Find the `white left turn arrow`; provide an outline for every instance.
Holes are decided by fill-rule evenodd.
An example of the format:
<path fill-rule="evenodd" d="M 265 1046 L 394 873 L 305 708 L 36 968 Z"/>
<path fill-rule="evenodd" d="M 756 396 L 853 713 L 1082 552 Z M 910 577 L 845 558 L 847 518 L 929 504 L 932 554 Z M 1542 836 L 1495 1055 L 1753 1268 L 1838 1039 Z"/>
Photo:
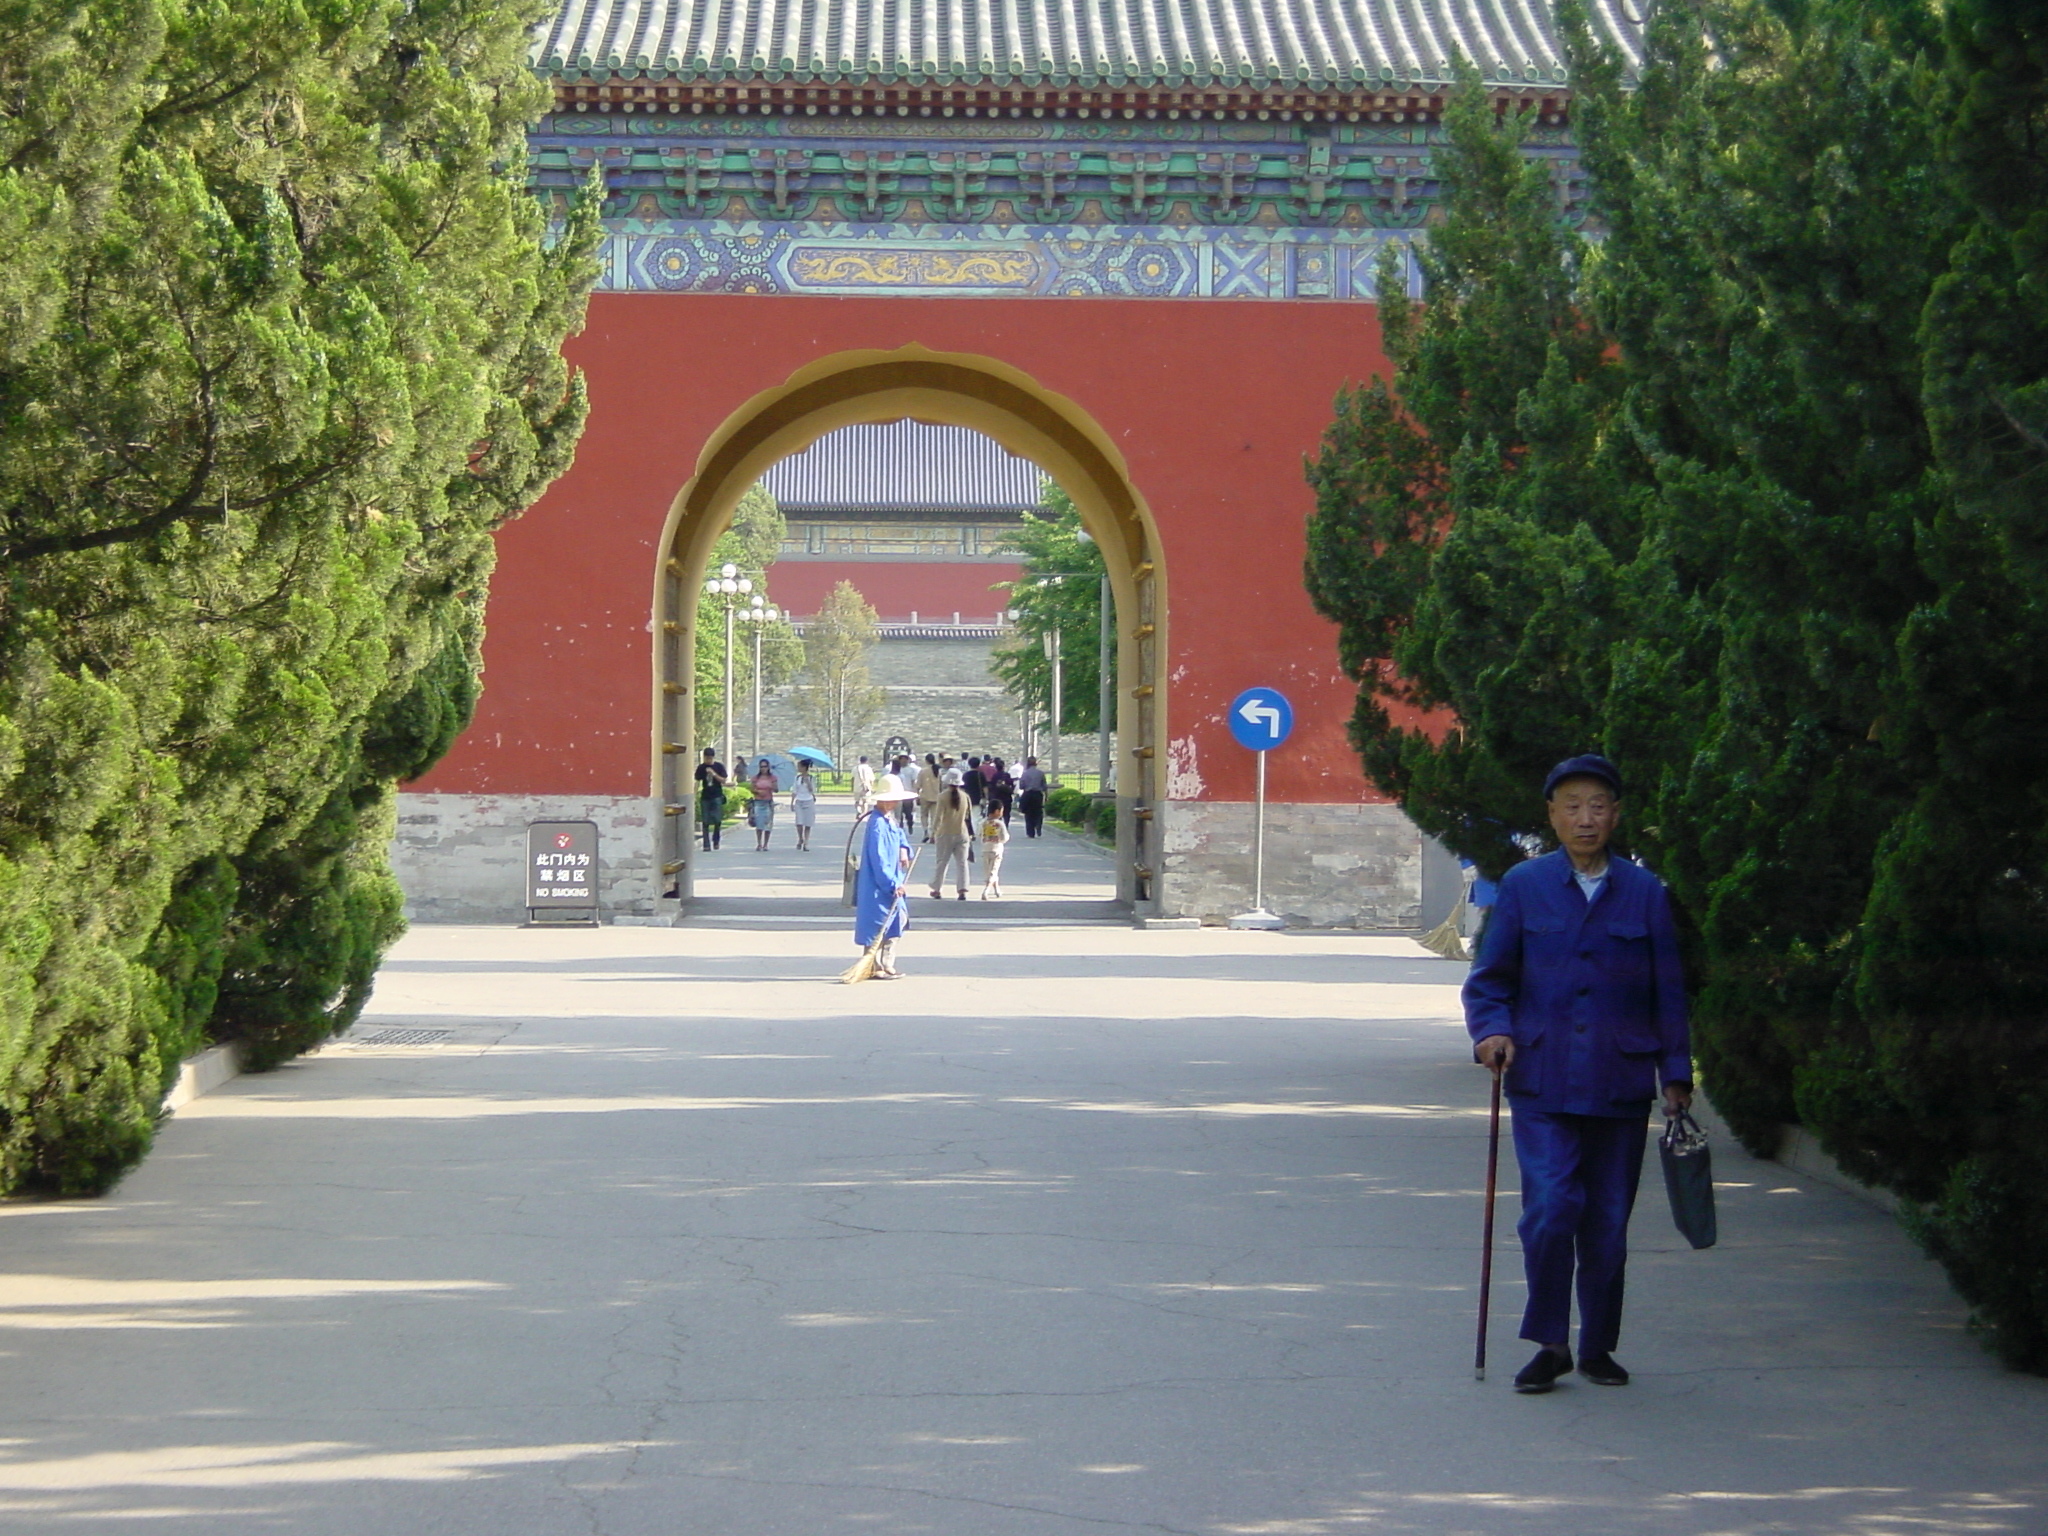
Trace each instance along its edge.
<path fill-rule="evenodd" d="M 1246 702 L 1239 711 L 1241 717 L 1249 724 L 1256 727 L 1264 722 L 1266 734 L 1275 739 L 1279 737 L 1282 717 L 1280 711 L 1271 704 L 1255 699 Z"/>

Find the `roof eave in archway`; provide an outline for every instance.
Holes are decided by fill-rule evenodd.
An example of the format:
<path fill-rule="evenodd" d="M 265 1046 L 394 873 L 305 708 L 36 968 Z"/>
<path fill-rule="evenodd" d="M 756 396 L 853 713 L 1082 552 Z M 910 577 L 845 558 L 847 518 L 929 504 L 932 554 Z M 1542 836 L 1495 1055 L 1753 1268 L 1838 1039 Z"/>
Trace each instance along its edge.
<path fill-rule="evenodd" d="M 1246 117 L 1432 122 L 1441 115 L 1450 86 L 1440 82 L 1323 88 L 1297 83 L 1203 87 L 1037 87 L 974 82 L 943 86 L 882 81 L 836 82 L 787 77 L 779 81 L 644 75 L 555 79 L 556 110 L 639 111 L 785 114 L 842 116 L 1155 118 Z M 1569 112 L 1570 92 L 1564 85 L 1488 84 L 1489 93 L 1499 107 L 1561 120 Z"/>

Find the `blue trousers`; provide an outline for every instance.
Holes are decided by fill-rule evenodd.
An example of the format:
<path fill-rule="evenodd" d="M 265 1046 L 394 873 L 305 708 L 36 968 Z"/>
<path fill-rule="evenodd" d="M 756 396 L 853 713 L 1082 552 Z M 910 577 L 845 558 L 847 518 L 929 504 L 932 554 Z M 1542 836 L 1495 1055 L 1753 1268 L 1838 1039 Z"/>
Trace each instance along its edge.
<path fill-rule="evenodd" d="M 1637 1191 L 1645 1150 L 1648 1115 L 1612 1118 L 1543 1111 L 1516 1105 L 1512 1114 L 1513 1141 L 1521 1173 L 1523 1210 L 1517 1229 L 1524 1251 L 1528 1296 L 1521 1337 L 1542 1344 L 1567 1343 L 1575 1277 L 1580 1317 L 1580 1356 L 1609 1352 L 1618 1344 L 1624 1291 L 1627 1227 Z"/>

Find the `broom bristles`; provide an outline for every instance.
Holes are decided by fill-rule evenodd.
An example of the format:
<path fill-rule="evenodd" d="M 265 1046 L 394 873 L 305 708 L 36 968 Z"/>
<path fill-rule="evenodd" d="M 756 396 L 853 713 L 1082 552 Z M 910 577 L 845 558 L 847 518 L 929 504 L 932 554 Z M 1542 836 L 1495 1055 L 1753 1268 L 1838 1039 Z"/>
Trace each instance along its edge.
<path fill-rule="evenodd" d="M 860 959 L 840 975 L 840 982 L 847 984 L 856 984 L 873 978 L 878 968 L 878 954 L 882 941 L 878 939 L 876 943 L 866 948 Z M 918 860 L 922 855 L 921 847 L 914 855 L 910 865 L 902 874 L 902 883 L 907 884 Z"/>
<path fill-rule="evenodd" d="M 1455 908 L 1441 924 L 1417 941 L 1424 947 L 1449 960 L 1464 961 L 1471 959 L 1459 931 L 1460 908 Z"/>

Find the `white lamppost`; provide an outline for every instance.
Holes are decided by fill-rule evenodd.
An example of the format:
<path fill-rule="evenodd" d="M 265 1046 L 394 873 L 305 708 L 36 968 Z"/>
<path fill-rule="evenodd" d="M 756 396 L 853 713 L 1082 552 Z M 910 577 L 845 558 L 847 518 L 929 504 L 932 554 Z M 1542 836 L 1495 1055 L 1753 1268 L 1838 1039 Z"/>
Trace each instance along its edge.
<path fill-rule="evenodd" d="M 1019 704 L 1022 734 L 1022 747 L 1018 759 L 1020 763 L 1036 755 L 1034 705 L 1026 696 Z M 998 623 L 1013 629 L 1022 617 L 1020 610 L 1007 608 L 998 613 Z"/>
<path fill-rule="evenodd" d="M 729 561 L 721 566 L 718 577 L 706 582 L 705 593 L 724 606 L 723 724 L 721 754 L 727 761 L 730 772 L 733 740 L 734 632 L 734 612 L 739 597 L 753 593 L 752 579 L 739 575 L 739 568 Z"/>
<path fill-rule="evenodd" d="M 1062 667 L 1061 632 L 1057 622 L 1047 631 L 1043 639 L 1044 650 L 1050 665 L 1050 738 L 1048 782 L 1055 786 L 1059 784 L 1062 699 Z"/>
<path fill-rule="evenodd" d="M 766 625 L 779 618 L 779 611 L 775 606 L 766 604 L 762 594 L 754 593 L 748 606 L 740 611 L 740 616 L 752 628 L 753 648 L 753 667 L 752 690 L 753 722 L 752 745 L 754 757 L 758 759 L 762 751 L 761 719 L 762 709 L 763 636 Z"/>

